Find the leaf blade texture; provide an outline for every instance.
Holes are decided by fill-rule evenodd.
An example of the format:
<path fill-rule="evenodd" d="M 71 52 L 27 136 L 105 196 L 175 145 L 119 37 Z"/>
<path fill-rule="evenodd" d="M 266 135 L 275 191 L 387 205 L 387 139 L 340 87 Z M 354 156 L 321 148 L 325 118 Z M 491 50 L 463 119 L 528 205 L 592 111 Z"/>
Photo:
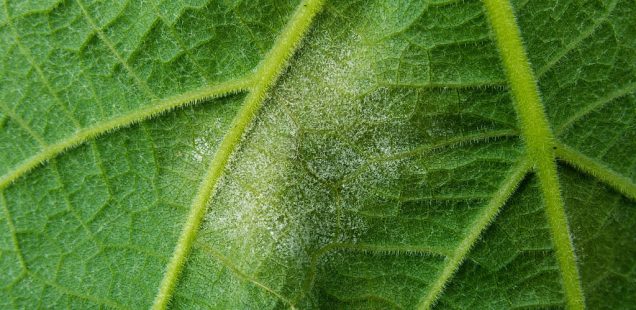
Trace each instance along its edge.
<path fill-rule="evenodd" d="M 127 1 L 101 2 L 75 0 L 43 2 L 4 1 L 0 16 L 0 213 L 0 307 L 5 308 L 88 308 L 337 309 L 596 308 L 631 309 L 636 295 L 636 129 L 636 4 L 632 1 L 243 1 Z"/>

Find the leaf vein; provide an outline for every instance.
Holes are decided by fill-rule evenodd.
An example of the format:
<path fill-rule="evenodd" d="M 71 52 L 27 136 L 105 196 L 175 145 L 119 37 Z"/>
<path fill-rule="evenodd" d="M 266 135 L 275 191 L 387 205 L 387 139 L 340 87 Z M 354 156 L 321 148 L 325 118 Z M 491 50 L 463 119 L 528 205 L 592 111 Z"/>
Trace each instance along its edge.
<path fill-rule="evenodd" d="M 132 112 L 100 122 L 76 132 L 71 136 L 62 140 L 43 149 L 0 177 L 0 189 L 4 189 L 16 180 L 44 162 L 56 157 L 65 151 L 73 148 L 108 132 L 114 131 L 156 116 L 179 107 L 196 104 L 204 100 L 220 97 L 232 93 L 237 93 L 246 90 L 252 83 L 251 77 L 238 80 L 225 82 L 218 85 L 209 86 L 196 90 L 164 99 Z"/>
<path fill-rule="evenodd" d="M 541 68 L 537 69 L 537 77 L 541 77 L 551 69 L 559 62 L 570 52 L 580 45 L 586 39 L 595 33 L 602 24 L 608 21 L 609 17 L 614 10 L 617 4 L 618 0 L 615 0 L 610 3 L 606 12 L 592 23 L 591 25 L 582 32 L 582 34 L 569 43 L 562 51 L 558 53 L 552 58 Z"/>
<path fill-rule="evenodd" d="M 11 237 L 14 249 L 19 260 L 20 264 L 24 271 L 28 271 L 27 265 L 20 247 L 18 237 L 17 239 L 17 234 L 13 219 L 5 199 L 4 192 L 0 190 L 0 204 L 2 205 L 4 214 Z"/>
<path fill-rule="evenodd" d="M 208 245 L 201 243 L 195 244 L 208 254 L 215 258 L 217 261 L 229 269 L 239 278 L 246 281 L 251 283 L 267 292 L 283 302 L 288 305 L 293 309 L 295 308 L 291 301 L 281 295 L 272 288 L 263 283 L 262 283 L 253 277 L 245 273 L 238 268 L 238 266 L 234 265 L 229 258 L 225 256 L 215 249 Z"/>
<path fill-rule="evenodd" d="M 97 25 L 86 9 L 84 5 L 81 0 L 75 0 L 79 7 L 85 20 L 87 21 L 92 29 L 97 35 L 100 39 L 107 47 L 112 54 L 131 76 L 138 86 L 142 88 L 145 93 L 149 96 L 154 99 L 158 98 L 150 88 L 146 82 L 141 79 L 138 75 L 130 66 L 127 62 L 120 54 L 116 49 L 113 43 L 103 32 Z"/>
<path fill-rule="evenodd" d="M 41 148 L 46 148 L 47 144 L 42 136 L 34 130 L 28 124 L 24 119 L 9 109 L 4 102 L 0 102 L 0 108 L 5 114 L 7 118 L 12 120 L 15 122 L 35 140 L 39 144 Z"/>
<path fill-rule="evenodd" d="M 21 54 L 25 57 L 27 61 L 35 70 L 40 80 L 49 94 L 52 96 L 55 102 L 66 116 L 72 122 L 76 129 L 81 128 L 80 124 L 76 118 L 68 109 L 66 105 L 59 97 L 51 85 L 49 80 L 40 66 L 35 60 L 28 47 L 24 46 L 21 41 L 16 25 L 13 21 L 13 17 L 9 13 L 7 0 L 3 1 L 4 10 L 7 20 L 8 25 L 9 25 L 16 44 Z"/>
<path fill-rule="evenodd" d="M 514 99 L 513 103 L 519 120 L 519 124 L 528 154 L 538 177 L 552 240 L 555 247 L 557 261 L 559 265 L 568 308 L 573 309 L 584 309 L 585 305 L 583 292 L 574 249 L 566 215 L 564 203 L 561 195 L 554 151 L 554 137 L 540 98 L 537 83 L 525 50 L 512 5 L 509 0 L 484 0 L 485 9 L 493 32 Z"/>
<path fill-rule="evenodd" d="M 468 254 L 480 237 L 483 232 L 489 227 L 506 203 L 511 195 L 513 194 L 529 172 L 531 167 L 531 163 L 528 159 L 524 159 L 513 168 L 512 168 L 507 177 L 502 183 L 499 189 L 494 194 L 477 219 L 472 224 L 463 240 L 460 243 L 452 255 L 446 259 L 446 263 L 439 275 L 431 285 L 418 304 L 418 309 L 430 309 L 435 303 L 442 293 L 446 285 L 466 258 Z"/>
<path fill-rule="evenodd" d="M 179 276 L 185 264 L 200 225 L 206 212 L 206 208 L 212 196 L 230 158 L 239 144 L 247 129 L 252 123 L 261 107 L 270 88 L 276 81 L 286 66 L 289 59 L 309 28 L 313 19 L 321 9 L 323 4 L 323 0 L 304 0 L 299 5 L 290 20 L 276 40 L 272 48 L 259 66 L 255 74 L 255 84 L 252 89 L 219 146 L 200 185 L 185 224 L 163 278 L 161 282 L 152 309 L 165 309 L 173 295 Z"/>
<path fill-rule="evenodd" d="M 622 194 L 631 199 L 636 201 L 636 185 L 633 181 L 594 159 L 589 157 L 578 151 L 563 143 L 556 143 L 556 154 L 560 160 L 562 160 L 585 173 L 593 176 Z"/>
<path fill-rule="evenodd" d="M 582 119 L 591 113 L 611 102 L 617 99 L 627 95 L 636 91 L 636 82 L 629 84 L 614 91 L 585 106 L 585 107 L 576 113 L 573 114 L 560 125 L 556 128 L 555 132 L 557 136 L 561 135 L 568 129 L 573 126 L 576 122 Z"/>

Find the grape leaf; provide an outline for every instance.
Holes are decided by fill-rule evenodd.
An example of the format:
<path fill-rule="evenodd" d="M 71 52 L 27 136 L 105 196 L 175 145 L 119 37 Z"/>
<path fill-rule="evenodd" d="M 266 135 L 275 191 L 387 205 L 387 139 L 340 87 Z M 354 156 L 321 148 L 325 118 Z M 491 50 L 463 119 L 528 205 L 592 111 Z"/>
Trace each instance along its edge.
<path fill-rule="evenodd" d="M 636 1 L 599 1 L 455 0 L 275 1 L 3 1 L 0 17 L 0 308 L 176 308 L 259 309 L 513 308 L 636 309 L 636 21 Z"/>

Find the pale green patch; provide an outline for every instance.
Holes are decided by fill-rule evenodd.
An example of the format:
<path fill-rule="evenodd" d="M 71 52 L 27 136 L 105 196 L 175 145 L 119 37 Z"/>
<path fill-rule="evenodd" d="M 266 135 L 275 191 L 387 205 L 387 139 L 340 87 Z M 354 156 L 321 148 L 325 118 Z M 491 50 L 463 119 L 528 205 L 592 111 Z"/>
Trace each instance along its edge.
<path fill-rule="evenodd" d="M 522 0 L 338 1 L 67 1 L 22 2 L 5 0 L 0 17 L 0 308 L 90 308 L 333 309 L 632 308 L 636 291 L 636 156 L 636 80 L 636 4 L 632 1 L 526 1 Z"/>

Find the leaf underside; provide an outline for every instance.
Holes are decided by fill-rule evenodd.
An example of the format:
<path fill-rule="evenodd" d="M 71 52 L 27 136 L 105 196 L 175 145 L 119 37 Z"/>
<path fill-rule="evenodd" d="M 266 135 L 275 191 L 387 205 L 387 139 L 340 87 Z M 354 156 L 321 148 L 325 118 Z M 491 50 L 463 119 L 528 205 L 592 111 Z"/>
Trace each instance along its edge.
<path fill-rule="evenodd" d="M 163 308 L 266 309 L 270 308 L 333 309 L 439 308 L 443 309 L 578 308 L 583 302 L 590 309 L 636 309 L 636 18 L 636 1 L 433 0 L 425 1 L 205 1 L 3 1 L 0 16 L 0 308 Z M 542 121 L 527 117 L 518 85 L 535 85 L 547 135 L 532 137 L 527 131 Z M 514 71 L 524 66 L 503 46 L 514 32 L 520 34 L 527 58 L 529 83 L 516 83 Z M 513 8 L 504 36 L 496 21 L 499 6 Z M 554 209 L 562 211 L 568 223 L 556 225 Z M 547 182 L 543 167 L 552 167 L 557 179 Z"/>

